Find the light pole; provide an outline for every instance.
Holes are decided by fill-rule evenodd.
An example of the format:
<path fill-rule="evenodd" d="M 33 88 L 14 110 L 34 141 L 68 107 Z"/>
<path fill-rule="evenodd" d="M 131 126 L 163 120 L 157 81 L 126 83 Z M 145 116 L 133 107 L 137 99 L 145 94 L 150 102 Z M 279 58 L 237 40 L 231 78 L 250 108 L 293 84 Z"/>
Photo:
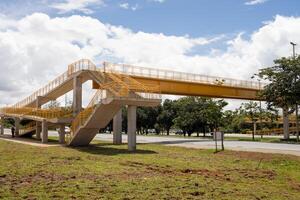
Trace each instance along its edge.
<path fill-rule="evenodd" d="M 297 142 L 299 142 L 299 130 L 298 115 L 298 106 L 297 102 L 295 106 L 296 122 L 296 130 L 297 138 Z M 293 59 L 295 62 L 296 57 L 295 50 L 295 48 L 297 44 L 292 42 L 289 43 L 292 45 L 293 51 Z M 297 81 L 296 79 L 295 82 Z"/>

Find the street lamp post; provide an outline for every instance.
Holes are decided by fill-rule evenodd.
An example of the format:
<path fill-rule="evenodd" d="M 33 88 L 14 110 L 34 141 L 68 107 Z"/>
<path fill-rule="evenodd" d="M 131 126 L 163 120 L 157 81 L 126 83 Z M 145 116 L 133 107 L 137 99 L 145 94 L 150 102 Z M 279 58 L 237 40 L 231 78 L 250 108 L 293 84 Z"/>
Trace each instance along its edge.
<path fill-rule="evenodd" d="M 297 138 L 297 142 L 299 142 L 299 130 L 298 115 L 298 106 L 297 102 L 295 106 L 296 122 L 296 130 Z M 295 50 L 295 46 L 298 44 L 291 42 L 289 43 L 292 45 L 293 49 L 293 58 L 295 62 L 296 57 Z"/>

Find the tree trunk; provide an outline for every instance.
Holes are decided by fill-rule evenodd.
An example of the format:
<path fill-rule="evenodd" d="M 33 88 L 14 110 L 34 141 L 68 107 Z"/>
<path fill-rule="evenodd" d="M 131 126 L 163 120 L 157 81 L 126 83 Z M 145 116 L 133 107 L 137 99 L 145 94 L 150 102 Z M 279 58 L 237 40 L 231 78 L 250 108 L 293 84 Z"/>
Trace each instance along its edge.
<path fill-rule="evenodd" d="M 288 107 L 284 107 L 286 108 L 283 108 L 283 125 L 284 139 L 288 140 L 289 138 L 289 124 L 288 111 Z"/>
<path fill-rule="evenodd" d="M 167 132 L 167 136 L 169 136 L 169 133 L 170 129 L 168 127 Z"/>
<path fill-rule="evenodd" d="M 256 131 L 257 125 L 255 121 L 253 123 L 253 127 L 252 138 L 253 142 L 255 139 Z"/>

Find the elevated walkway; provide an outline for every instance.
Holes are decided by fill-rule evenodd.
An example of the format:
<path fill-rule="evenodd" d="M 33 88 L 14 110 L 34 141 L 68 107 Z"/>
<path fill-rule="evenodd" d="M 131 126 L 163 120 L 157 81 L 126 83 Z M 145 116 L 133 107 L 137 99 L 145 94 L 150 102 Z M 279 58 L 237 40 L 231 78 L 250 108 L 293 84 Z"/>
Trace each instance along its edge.
<path fill-rule="evenodd" d="M 73 146 L 79 146 L 88 145 L 98 132 L 102 128 L 106 127 L 109 122 L 113 119 L 114 125 L 114 143 L 119 145 L 122 129 L 122 118 L 121 113 L 122 107 L 127 107 L 128 111 L 128 133 L 129 149 L 134 151 L 136 139 L 136 106 L 158 106 L 161 102 L 161 94 L 204 96 L 223 98 L 229 98 L 258 100 L 257 94 L 263 86 L 257 83 L 249 81 L 242 81 L 212 77 L 183 73 L 124 65 L 105 63 L 102 68 L 98 68 L 90 60 L 83 59 L 68 65 L 68 70 L 46 85 L 21 101 L 11 106 L 0 109 L 0 117 L 15 119 L 15 125 L 19 135 L 27 135 L 36 134 L 38 139 L 41 132 L 41 139 L 44 144 L 48 139 L 48 126 L 59 127 L 60 141 L 63 143 L 65 139 L 65 126 L 70 126 L 71 131 L 67 133 L 67 144 Z M 43 105 L 62 96 L 73 90 L 73 103 L 71 109 L 64 109 L 60 108 L 50 109 L 43 108 Z M 82 107 L 82 84 L 89 80 L 93 80 L 93 89 L 98 89 L 86 109 Z M 22 119 L 31 120 L 34 122 L 21 130 L 19 124 Z"/>

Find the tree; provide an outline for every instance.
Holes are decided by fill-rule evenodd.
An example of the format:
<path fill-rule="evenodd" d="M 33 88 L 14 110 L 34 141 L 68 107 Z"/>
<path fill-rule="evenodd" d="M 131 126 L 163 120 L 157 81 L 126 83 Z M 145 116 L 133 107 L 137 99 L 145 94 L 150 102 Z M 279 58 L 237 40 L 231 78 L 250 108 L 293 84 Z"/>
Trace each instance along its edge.
<path fill-rule="evenodd" d="M 256 123 L 260 115 L 260 108 L 256 102 L 250 101 L 251 102 L 242 104 L 241 109 L 242 113 L 243 111 L 245 115 L 246 116 L 251 120 L 253 124 L 252 139 L 253 141 L 255 138 L 257 124 Z"/>
<path fill-rule="evenodd" d="M 221 125 L 221 120 L 223 116 L 222 109 L 228 104 L 223 100 L 219 100 L 215 101 L 210 98 L 200 97 L 183 97 L 185 98 L 178 99 L 175 103 L 175 107 L 177 116 L 174 120 L 174 125 L 183 130 L 184 135 L 188 134 L 190 137 L 193 132 L 197 132 L 198 137 L 201 130 L 205 137 L 206 129 L 208 128 L 212 131 L 217 128 Z"/>
<path fill-rule="evenodd" d="M 260 95 L 266 100 L 268 108 L 273 107 L 278 107 L 283 108 L 284 112 L 283 114 L 287 115 L 294 112 L 294 107 L 293 106 L 299 103 L 300 95 L 300 56 L 297 56 L 295 59 L 291 58 L 284 58 L 278 59 L 274 61 L 274 66 L 263 69 L 261 69 L 257 75 L 261 78 L 270 82 L 268 85 L 266 85 Z M 285 133 L 285 139 L 289 139 L 289 133 Z"/>
<path fill-rule="evenodd" d="M 172 100 L 166 99 L 163 104 L 161 109 L 162 109 L 160 113 L 157 118 L 158 123 L 159 127 L 160 127 L 166 130 L 167 134 L 168 136 L 170 131 L 170 130 L 174 123 L 173 121 L 175 117 L 176 119 L 176 110 L 174 106 L 174 102 Z"/>

